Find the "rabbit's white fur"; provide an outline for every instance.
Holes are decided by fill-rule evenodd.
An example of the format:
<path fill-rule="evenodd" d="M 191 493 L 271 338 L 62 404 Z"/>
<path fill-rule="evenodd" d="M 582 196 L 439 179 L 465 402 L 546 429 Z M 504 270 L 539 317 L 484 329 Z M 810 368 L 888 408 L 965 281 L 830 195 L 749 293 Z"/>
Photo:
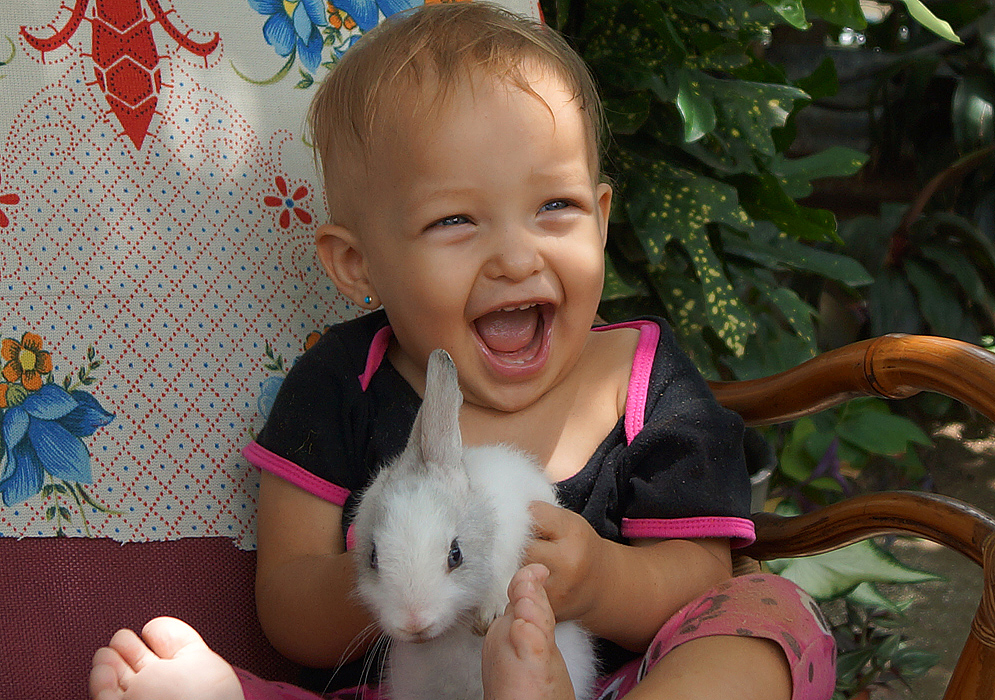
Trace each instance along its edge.
<path fill-rule="evenodd" d="M 520 566 L 532 526 L 528 505 L 533 499 L 556 504 L 555 491 L 535 461 L 520 451 L 501 445 L 462 448 L 457 415 L 462 401 L 455 368 L 447 353 L 437 350 L 430 356 L 424 400 L 405 451 L 381 472 L 363 495 L 355 517 L 357 592 L 391 640 L 386 679 L 392 700 L 470 700 L 482 697 L 481 656 L 484 630 L 506 607 L 508 582 Z M 575 622 L 558 623 L 555 640 L 564 658 L 578 700 L 591 697 L 596 673 L 596 662 L 589 634 Z M 457 566 L 451 566 L 454 547 L 463 557 Z"/>

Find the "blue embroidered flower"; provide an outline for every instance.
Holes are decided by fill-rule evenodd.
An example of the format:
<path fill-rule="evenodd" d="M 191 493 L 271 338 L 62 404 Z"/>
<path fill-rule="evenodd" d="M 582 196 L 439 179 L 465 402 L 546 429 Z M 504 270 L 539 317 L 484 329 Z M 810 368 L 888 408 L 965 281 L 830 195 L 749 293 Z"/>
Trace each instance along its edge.
<path fill-rule="evenodd" d="M 261 383 L 260 390 L 260 394 L 257 400 L 257 407 L 260 414 L 264 419 L 268 418 L 273 405 L 279 390 L 284 380 L 284 376 L 270 376 Z"/>
<path fill-rule="evenodd" d="M 320 28 L 328 25 L 324 0 L 248 0 L 251 7 L 261 14 L 270 16 L 263 28 L 264 37 L 280 56 L 288 56 L 295 50 L 306 68 L 313 73 L 320 64 L 324 40 Z"/>
<path fill-rule="evenodd" d="M 0 443 L 4 448 L 5 458 L 0 476 L 0 488 L 4 504 L 9 506 L 23 501 L 37 494 L 42 489 L 45 473 L 69 481 L 91 483 L 90 454 L 80 438 L 92 435 L 94 431 L 112 421 L 115 415 L 104 410 L 96 399 L 87 392 L 79 390 L 68 392 L 58 385 L 49 383 L 29 395 L 18 405 L 9 407 L 2 415 L 2 439 Z"/>

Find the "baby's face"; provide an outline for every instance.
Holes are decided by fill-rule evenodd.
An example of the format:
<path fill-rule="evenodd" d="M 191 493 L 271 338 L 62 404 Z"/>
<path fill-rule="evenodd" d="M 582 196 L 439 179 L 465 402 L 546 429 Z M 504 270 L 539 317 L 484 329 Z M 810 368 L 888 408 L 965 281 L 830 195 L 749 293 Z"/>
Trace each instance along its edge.
<path fill-rule="evenodd" d="M 431 350 L 444 347 L 454 358 L 467 402 L 509 412 L 527 407 L 569 375 L 583 349 L 599 303 L 603 280 L 603 255 L 611 188 L 598 182 L 587 123 L 559 79 L 535 71 L 529 83 L 545 102 L 495 78 L 481 77 L 463 90 L 438 114 L 436 123 L 411 129 L 411 138 L 371 169 L 371 210 L 361 226 L 370 279 L 388 314 L 399 345 L 390 357 L 402 374 L 418 387 Z"/>

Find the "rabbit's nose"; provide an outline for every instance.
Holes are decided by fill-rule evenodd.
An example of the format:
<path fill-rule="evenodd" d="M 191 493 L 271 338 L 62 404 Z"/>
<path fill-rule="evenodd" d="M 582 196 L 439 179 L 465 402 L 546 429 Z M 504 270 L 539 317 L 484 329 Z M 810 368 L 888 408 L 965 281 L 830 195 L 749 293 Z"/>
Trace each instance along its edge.
<path fill-rule="evenodd" d="M 399 628 L 401 632 L 411 637 L 413 641 L 420 642 L 428 639 L 427 633 L 430 625 L 425 616 L 417 611 L 408 611 L 407 615 L 403 623 Z"/>

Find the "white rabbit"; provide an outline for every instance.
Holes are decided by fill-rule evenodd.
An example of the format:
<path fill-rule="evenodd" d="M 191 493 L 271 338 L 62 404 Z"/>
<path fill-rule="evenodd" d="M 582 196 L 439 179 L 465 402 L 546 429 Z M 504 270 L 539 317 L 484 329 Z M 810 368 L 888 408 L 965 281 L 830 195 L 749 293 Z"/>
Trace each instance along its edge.
<path fill-rule="evenodd" d="M 443 350 L 435 350 L 429 359 L 424 400 L 403 453 L 379 473 L 361 498 L 354 522 L 358 594 L 391 640 L 386 667 L 389 696 L 394 700 L 471 700 L 482 697 L 481 652 L 486 627 L 505 610 L 509 580 L 520 566 L 531 532 L 530 500 L 556 503 L 555 491 L 537 463 L 520 451 L 499 445 L 463 449 L 458 420 L 462 399 L 452 358 Z M 591 698 L 596 672 L 596 662 L 590 636 L 578 623 L 566 622 L 556 625 L 556 643 L 563 656 L 578 700 Z"/>

